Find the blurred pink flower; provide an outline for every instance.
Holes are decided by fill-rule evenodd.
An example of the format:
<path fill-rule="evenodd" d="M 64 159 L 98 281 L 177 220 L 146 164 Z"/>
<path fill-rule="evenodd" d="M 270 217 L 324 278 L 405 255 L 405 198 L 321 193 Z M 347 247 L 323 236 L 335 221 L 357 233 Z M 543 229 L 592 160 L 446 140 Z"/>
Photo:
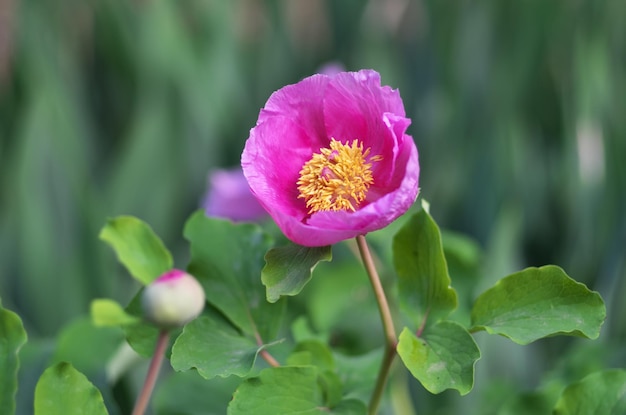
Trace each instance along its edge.
<path fill-rule="evenodd" d="M 334 61 L 331 61 L 324 64 L 318 69 L 317 73 L 327 75 L 335 75 L 341 72 L 342 72 L 346 71 L 344 65 L 338 62 Z"/>
<path fill-rule="evenodd" d="M 383 228 L 404 213 L 415 201 L 418 191 L 419 166 L 417 149 L 411 136 L 405 133 L 410 121 L 406 116 L 399 91 L 380 85 L 380 75 L 371 69 L 357 72 L 343 72 L 329 75 L 320 74 L 309 77 L 296 84 L 286 86 L 272 94 L 260 113 L 256 126 L 251 130 L 242 155 L 242 168 L 252 191 L 286 236 L 295 243 L 307 246 L 320 246 L 327 245 Z"/>
<path fill-rule="evenodd" d="M 252 222 L 260 220 L 267 216 L 267 213 L 251 192 L 247 182 L 240 167 L 227 170 L 221 169 L 210 171 L 208 179 L 208 190 L 203 203 L 203 207 L 208 216 L 224 218 L 236 221 L 250 221 Z"/>

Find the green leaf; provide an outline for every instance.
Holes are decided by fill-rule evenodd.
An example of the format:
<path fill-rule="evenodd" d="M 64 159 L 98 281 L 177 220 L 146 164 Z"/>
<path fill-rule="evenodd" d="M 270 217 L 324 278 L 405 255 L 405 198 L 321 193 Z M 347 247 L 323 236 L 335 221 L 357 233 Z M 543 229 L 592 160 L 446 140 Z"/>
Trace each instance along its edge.
<path fill-rule="evenodd" d="M 473 386 L 475 362 L 480 358 L 480 352 L 474 340 L 467 330 L 457 323 L 450 321 L 441 321 L 428 327 L 419 338 L 407 328 L 400 333 L 397 349 L 398 355 L 415 378 L 419 380 L 426 389 L 432 393 L 439 393 L 447 389 L 457 389 L 462 396 L 471 391 Z"/>
<path fill-rule="evenodd" d="M 91 317 L 94 325 L 105 327 L 117 326 L 138 323 L 141 319 L 126 312 L 120 304 L 110 299 L 97 299 L 92 301 L 91 306 Z"/>
<path fill-rule="evenodd" d="M 272 239 L 255 224 L 234 224 L 229 221 L 206 217 L 203 211 L 198 211 L 187 222 L 184 233 L 191 244 L 191 261 L 187 270 L 198 279 L 205 289 L 207 301 L 218 309 L 235 325 L 245 333 L 253 336 L 260 335 L 265 342 L 275 339 L 284 312 L 285 302 L 279 301 L 273 304 L 267 302 L 265 298 L 265 290 L 261 282 L 261 270 L 264 256 L 272 244 Z"/>
<path fill-rule="evenodd" d="M 266 264 L 262 271 L 262 281 L 267 290 L 267 300 L 271 302 L 276 302 L 281 296 L 286 295 L 294 296 L 298 294 L 311 279 L 313 270 L 320 261 L 330 261 L 332 258 L 331 246 L 317 247 L 307 247 L 294 244 L 280 247 L 269 250 L 265 256 Z"/>
<path fill-rule="evenodd" d="M 520 344 L 527 344 L 544 337 L 560 334 L 580 336 L 590 338 L 597 338 L 602 324 L 606 316 L 606 310 L 603 300 L 597 292 L 590 291 L 584 284 L 574 281 L 559 267 L 550 265 L 539 268 L 529 268 L 505 277 L 477 298 L 471 312 L 472 331 L 485 330 L 491 334 L 500 334 Z"/>
<path fill-rule="evenodd" d="M 17 390 L 17 377 L 19 366 L 19 359 L 18 355 L 20 348 L 27 342 L 27 336 L 21 320 L 18 315 L 11 311 L 3 308 L 0 304 L 0 402 L 4 411 L 8 414 L 13 414 L 15 411 L 15 397 Z"/>
<path fill-rule="evenodd" d="M 626 370 L 611 369 L 591 374 L 579 381 L 572 384 L 565 388 L 553 411 L 553 415 L 582 415 L 593 414 L 620 415 L 626 413 Z"/>
<path fill-rule="evenodd" d="M 138 354 L 144 357 L 150 357 L 154 354 L 156 342 L 159 334 L 159 329 L 152 325 L 145 323 L 135 323 L 137 324 L 125 325 L 123 329 L 127 341 L 133 350 Z M 171 338 L 175 338 L 175 335 L 171 335 Z"/>
<path fill-rule="evenodd" d="M 312 365 L 324 370 L 334 370 L 335 368 L 333 354 L 327 345 L 317 340 L 305 340 L 297 344 L 288 359 L 287 363 L 294 366 L 301 365 Z"/>
<path fill-rule="evenodd" d="M 320 370 L 318 383 L 322 391 L 324 406 L 334 408 L 341 402 L 343 393 L 342 383 L 340 378 L 336 372 L 328 370 Z"/>
<path fill-rule="evenodd" d="M 79 372 L 69 363 L 61 362 L 45 370 L 41 376 L 36 386 L 34 403 L 35 415 L 81 415 L 85 414 L 96 415 L 108 414 L 100 392 L 84 375 Z"/>
<path fill-rule="evenodd" d="M 330 412 L 326 410 L 320 410 L 319 414 L 327 414 L 327 413 L 339 415 L 365 415 L 367 411 L 366 405 L 362 401 L 355 399 L 344 399 L 334 406 Z"/>
<path fill-rule="evenodd" d="M 316 270 L 322 278 L 313 278 L 302 295 L 298 300 L 302 300 L 312 327 L 325 338 L 333 337 L 333 348 L 337 350 L 348 350 L 352 354 L 361 354 L 380 346 L 380 339 L 384 334 L 380 325 L 372 325 L 372 321 L 378 321 L 380 317 L 371 286 L 361 263 L 353 259 L 353 254 L 349 252 L 346 246 L 336 247 L 342 250 L 347 260 L 330 263 L 320 263 Z"/>
<path fill-rule="evenodd" d="M 458 306 L 450 318 L 458 322 L 466 327 L 470 327 L 470 312 L 476 296 L 476 288 L 478 284 L 484 282 L 481 278 L 482 276 L 481 264 L 482 254 L 477 242 L 464 235 L 453 232 L 442 230 L 442 243 L 449 274 L 454 283 L 454 288 L 457 294 Z"/>
<path fill-rule="evenodd" d="M 233 376 L 226 378 L 217 377 L 208 381 L 193 371 L 186 372 L 174 372 L 160 378 L 155 389 L 152 401 L 153 413 L 159 415 L 224 415 L 233 393 L 241 382 L 240 378 Z"/>
<path fill-rule="evenodd" d="M 331 408 L 325 407 L 324 395 L 319 383 L 318 369 L 313 366 L 286 366 L 266 369 L 260 372 L 259 377 L 251 378 L 242 383 L 235 393 L 227 411 L 227 415 L 276 415 L 299 414 L 304 415 L 325 414 L 362 415 L 366 414 L 366 407 L 361 401 L 350 399 L 341 401 Z"/>
<path fill-rule="evenodd" d="M 457 294 L 450 286 L 451 282 L 442 246 L 441 235 L 438 226 L 426 210 L 422 209 L 411 217 L 393 239 L 393 254 L 394 264 L 398 277 L 398 287 L 400 303 L 403 309 L 417 326 L 423 325 L 427 318 L 433 321 L 444 318 L 457 307 Z"/>
<path fill-rule="evenodd" d="M 155 326 L 144 321 L 140 316 L 142 315 L 141 298 L 143 290 L 140 290 L 133 298 L 125 309 L 126 313 L 139 319 L 138 323 L 124 325 L 122 328 L 125 334 L 128 343 L 138 354 L 144 357 L 151 357 L 154 353 L 156 342 L 158 338 L 160 329 Z M 171 338 L 175 338 L 176 334 L 171 332 Z"/>
<path fill-rule="evenodd" d="M 100 238 L 108 243 L 115 251 L 119 260 L 127 269 L 132 276 L 144 285 L 148 285 L 159 276 L 173 267 L 173 258 L 162 242 L 149 226 L 137 218 L 130 216 L 120 216 L 109 220 L 100 233 Z"/>
<path fill-rule="evenodd" d="M 212 318 L 202 316 L 186 325 L 182 333 L 177 339 L 172 349 L 171 363 L 173 368 L 178 371 L 183 371 L 195 368 L 202 377 L 209 379 L 219 376 L 224 377 L 234 375 L 242 377 L 247 375 L 252 370 L 258 353 L 262 348 L 257 345 L 255 341 L 244 336 L 227 322 Z"/>
<path fill-rule="evenodd" d="M 298 343 L 287 360 L 287 364 L 291 366 L 303 366 L 310 365 L 319 368 L 319 382 L 323 393 L 325 405 L 331 407 L 336 405 L 341 401 L 343 390 L 341 381 L 335 372 L 335 367 L 333 355 L 328 345 L 316 340 L 308 340 Z"/>
<path fill-rule="evenodd" d="M 355 398 L 365 402 L 370 401 L 373 386 L 380 368 L 383 352 L 382 347 L 357 356 L 350 355 L 346 355 L 339 353 L 334 354 L 337 373 L 341 374 L 341 378 L 343 382 L 343 390 L 345 398 Z"/>
<path fill-rule="evenodd" d="M 320 334 L 315 331 L 311 325 L 310 321 L 306 315 L 302 315 L 295 318 L 291 326 L 291 336 L 295 342 L 299 342 L 307 340 L 318 340 L 324 343 L 328 343 L 329 338 L 329 334 Z"/>
<path fill-rule="evenodd" d="M 95 327 L 87 316 L 74 321 L 65 327 L 57 337 L 56 348 L 52 361 L 54 363 L 64 361 L 72 364 L 73 367 L 87 375 L 96 374 L 103 369 L 108 361 L 119 349 L 124 340 L 123 332 L 117 327 Z"/>

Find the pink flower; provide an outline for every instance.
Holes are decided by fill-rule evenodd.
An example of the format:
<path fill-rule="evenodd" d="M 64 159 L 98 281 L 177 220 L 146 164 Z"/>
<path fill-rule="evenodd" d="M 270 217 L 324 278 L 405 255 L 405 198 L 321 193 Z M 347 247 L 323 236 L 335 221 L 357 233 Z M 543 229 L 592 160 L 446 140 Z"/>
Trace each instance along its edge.
<path fill-rule="evenodd" d="M 410 121 L 406 116 L 399 91 L 380 85 L 380 75 L 371 69 L 357 72 L 345 72 L 329 75 L 317 74 L 295 84 L 286 86 L 272 94 L 260 114 L 256 125 L 251 131 L 242 155 L 243 172 L 253 193 L 287 237 L 297 244 L 308 246 L 320 246 L 327 245 L 383 228 L 404 213 L 415 201 L 418 191 L 419 166 L 417 149 L 411 136 L 405 133 Z"/>
<path fill-rule="evenodd" d="M 265 218 L 267 213 L 251 192 L 247 182 L 240 167 L 228 170 L 224 170 L 220 169 L 211 171 L 208 180 L 208 189 L 207 194 L 203 202 L 203 206 L 207 216 L 218 217 L 232 220 L 237 222 L 242 221 L 248 221 L 255 222 Z"/>
<path fill-rule="evenodd" d="M 346 71 L 344 65 L 338 62 L 334 61 L 331 61 L 324 64 L 318 69 L 317 73 L 321 74 L 330 75 L 335 75 L 341 72 L 342 72 Z"/>

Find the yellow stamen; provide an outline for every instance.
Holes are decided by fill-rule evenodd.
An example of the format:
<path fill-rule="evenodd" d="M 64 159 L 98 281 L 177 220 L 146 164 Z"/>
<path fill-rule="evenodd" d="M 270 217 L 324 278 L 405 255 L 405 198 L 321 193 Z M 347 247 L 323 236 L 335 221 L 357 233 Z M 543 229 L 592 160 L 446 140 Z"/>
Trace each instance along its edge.
<path fill-rule="evenodd" d="M 315 153 L 310 160 L 305 163 L 300 172 L 300 177 L 297 182 L 299 194 L 298 198 L 304 198 L 310 214 L 319 211 L 329 211 L 348 210 L 355 211 L 359 204 L 366 198 L 368 189 L 374 182 L 372 171 L 372 162 L 382 161 L 382 156 L 378 155 L 369 157 L 370 148 L 363 150 L 363 144 L 356 139 L 352 141 L 351 145 L 342 143 L 332 138 L 329 148 L 322 148 L 319 153 Z"/>

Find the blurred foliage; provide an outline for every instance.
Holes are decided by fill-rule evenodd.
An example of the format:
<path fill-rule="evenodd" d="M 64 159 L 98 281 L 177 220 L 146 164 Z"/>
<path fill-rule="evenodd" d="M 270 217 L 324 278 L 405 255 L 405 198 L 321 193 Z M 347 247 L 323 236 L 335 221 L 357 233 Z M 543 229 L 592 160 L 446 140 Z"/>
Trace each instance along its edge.
<path fill-rule="evenodd" d="M 97 234 L 107 218 L 123 214 L 136 215 L 152 225 L 178 259 L 186 253 L 181 227 L 188 215 L 200 205 L 209 169 L 235 165 L 260 108 L 273 90 L 318 71 L 321 66 L 332 61 L 352 70 L 369 67 L 380 71 L 384 83 L 399 88 L 413 124 L 410 128 L 420 150 L 422 195 L 431 202 L 433 214 L 442 227 L 471 236 L 483 248 L 483 261 L 473 274 L 476 289 L 460 280 L 470 298 L 492 284 L 495 279 L 526 266 L 557 263 L 574 278 L 601 292 L 607 303 L 609 316 L 602 335 L 608 349 L 626 339 L 626 162 L 626 10 L 626 2 L 603 0 L 544 1 L 331 0 L 136 0 L 52 0 L 44 2 L 7 0 L 0 2 L 0 295 L 4 306 L 19 313 L 31 339 L 49 338 L 76 317 L 86 315 L 91 298 L 112 297 L 126 303 L 136 289 Z M 565 349 L 579 343 L 552 338 L 525 350 L 479 334 L 476 339 L 491 360 L 479 364 L 476 382 L 478 391 L 467 396 L 480 409 L 481 396 L 505 394 L 509 384 L 535 389 L 542 369 L 553 368 Z M 431 401 L 417 388 L 420 413 L 444 413 L 459 398 L 445 393 Z M 625 366 L 623 356 L 607 352 L 601 365 Z M 500 379 L 499 385 L 481 388 L 486 380 Z"/>

